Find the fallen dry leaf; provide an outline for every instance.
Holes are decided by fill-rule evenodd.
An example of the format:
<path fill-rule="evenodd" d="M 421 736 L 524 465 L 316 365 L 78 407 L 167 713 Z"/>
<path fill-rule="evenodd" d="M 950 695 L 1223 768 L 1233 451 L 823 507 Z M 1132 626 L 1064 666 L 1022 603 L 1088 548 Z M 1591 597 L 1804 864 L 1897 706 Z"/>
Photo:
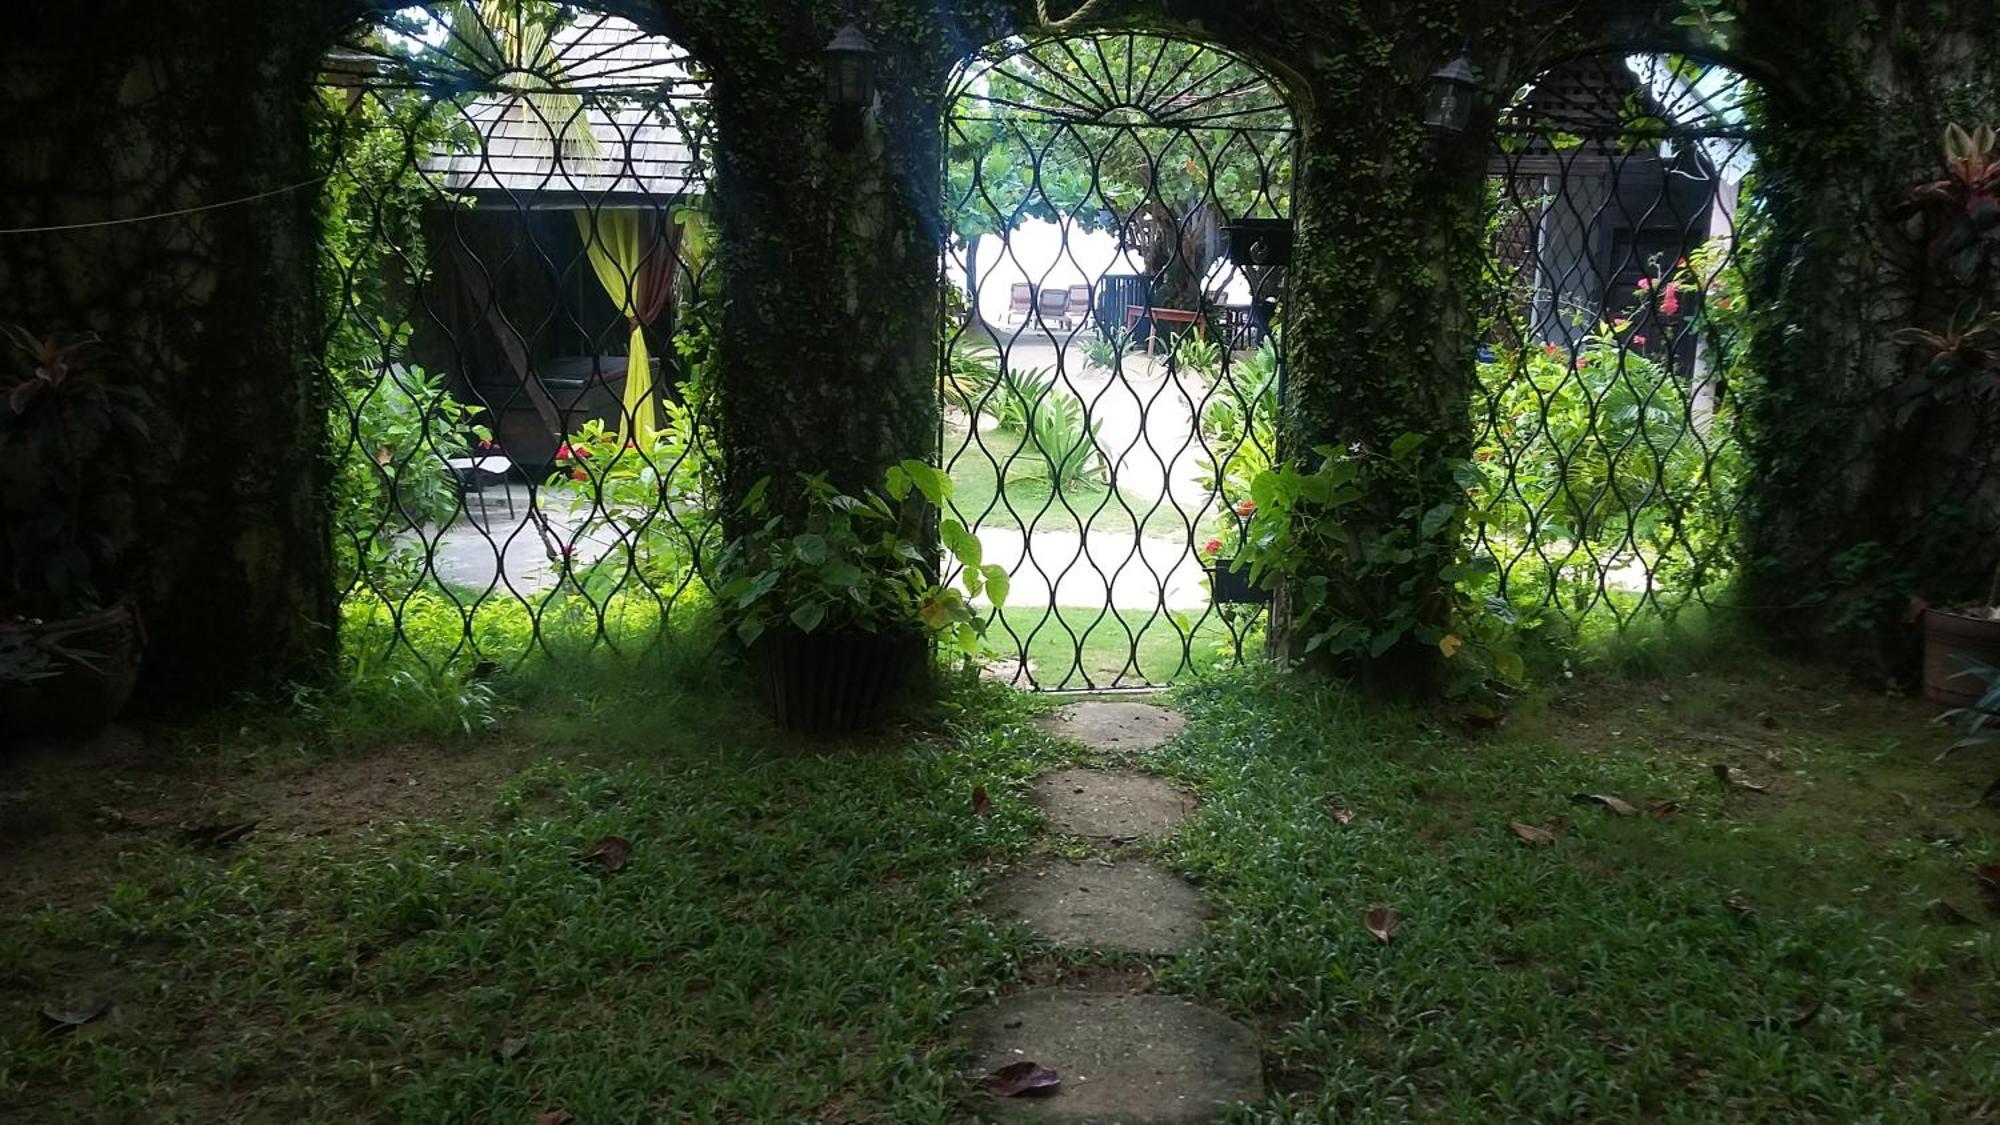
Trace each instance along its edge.
<path fill-rule="evenodd" d="M 1391 941 L 1400 928 L 1403 920 L 1402 916 L 1393 909 L 1386 906 L 1376 905 L 1366 913 L 1365 922 L 1368 930 L 1380 941 L 1386 943 Z"/>
<path fill-rule="evenodd" d="M 1952 925 L 1968 925 L 1974 923 L 1974 919 L 1949 901 L 1942 899 L 1935 899 L 1927 906 L 1926 913 L 1934 921 Z"/>
<path fill-rule="evenodd" d="M 258 826 L 261 820 L 254 819 L 246 821 L 218 822 L 182 826 L 183 837 L 189 842 L 200 846 L 217 847 L 225 846 L 241 839 Z"/>
<path fill-rule="evenodd" d="M 1724 903 L 1725 907 L 1742 918 L 1749 918 L 1754 917 L 1756 911 L 1742 895 L 1732 894 L 1725 898 Z"/>
<path fill-rule="evenodd" d="M 1676 801 L 1669 798 L 1648 798 L 1646 805 L 1646 811 L 1649 815 L 1660 818 L 1670 817 L 1681 811 L 1681 805 Z"/>
<path fill-rule="evenodd" d="M 579 862 L 588 866 L 594 866 L 600 874 L 609 875 L 622 869 L 627 863 L 632 845 L 625 838 L 615 835 L 610 835 L 601 839 L 579 857 Z"/>
<path fill-rule="evenodd" d="M 1356 813 L 1352 810 L 1341 805 L 1333 798 L 1329 797 L 1326 801 L 1326 807 L 1329 814 L 1336 822 L 1342 825 L 1350 824 L 1355 818 Z"/>
<path fill-rule="evenodd" d="M 995 1096 L 1006 1098 L 1047 1095 L 1054 1092 L 1062 1082 L 1057 1072 L 1031 1060 L 1021 1060 L 1002 1067 L 983 1078 L 980 1085 Z"/>
<path fill-rule="evenodd" d="M 575 1115 L 564 1109 L 547 1110 L 536 1117 L 536 1125 L 574 1125 L 576 1120 Z"/>
<path fill-rule="evenodd" d="M 1547 830 L 1517 821 L 1509 821 L 1509 829 L 1524 842 L 1541 846 L 1549 846 L 1556 843 L 1556 836 Z"/>
<path fill-rule="evenodd" d="M 1634 816 L 1639 811 L 1629 803 L 1616 796 L 1608 794 L 1576 794 L 1571 797 L 1572 804 L 1597 804 L 1620 816 Z"/>
<path fill-rule="evenodd" d="M 1991 863 L 1975 870 L 1975 875 L 1980 881 L 1982 892 L 1986 898 L 1989 906 L 1996 910 L 2000 910 L 2000 863 Z"/>
<path fill-rule="evenodd" d="M 1789 1022 L 1791 1027 L 1796 1029 L 1805 1026 L 1818 1016 L 1825 1006 L 1825 1001 L 1821 999 L 1816 999 L 1796 1010 L 1792 1015 Z"/>
<path fill-rule="evenodd" d="M 495 1050 L 496 1057 L 501 1061 L 510 1061 L 519 1056 L 526 1049 L 528 1040 L 524 1037 L 510 1037 L 502 1040 Z"/>
<path fill-rule="evenodd" d="M 1758 792 L 1767 792 L 1770 787 L 1768 783 L 1754 783 L 1736 776 L 1733 770 L 1729 765 L 1722 763 L 1716 763 L 1711 766 L 1712 771 L 1722 785 L 1727 786 L 1735 786 Z"/>
<path fill-rule="evenodd" d="M 40 1014 L 51 1032 L 57 1034 L 72 1032 L 109 1014 L 114 1006 L 113 1000 L 105 996 L 75 1008 L 63 1008 L 52 1005 L 41 1008 Z"/>
<path fill-rule="evenodd" d="M 975 816 L 983 818 L 993 815 L 993 807 L 989 797 L 983 786 L 975 786 L 972 792 L 972 810 Z"/>

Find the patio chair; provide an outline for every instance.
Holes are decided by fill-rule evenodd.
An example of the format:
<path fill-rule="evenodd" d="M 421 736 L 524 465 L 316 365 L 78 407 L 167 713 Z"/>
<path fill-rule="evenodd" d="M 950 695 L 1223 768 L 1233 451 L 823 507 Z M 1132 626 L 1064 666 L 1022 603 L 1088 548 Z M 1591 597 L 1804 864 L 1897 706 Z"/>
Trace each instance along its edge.
<path fill-rule="evenodd" d="M 1068 288 L 1065 310 L 1063 315 L 1066 327 L 1074 326 L 1088 328 L 1093 319 L 1091 287 L 1087 284 L 1073 285 Z"/>
<path fill-rule="evenodd" d="M 1065 329 L 1071 327 L 1066 316 L 1069 303 L 1068 291 L 1061 289 L 1049 289 L 1039 291 L 1037 299 L 1039 318 L 1045 326 L 1058 324 Z"/>
<path fill-rule="evenodd" d="M 1035 296 L 1035 288 L 1029 283 L 1016 283 L 1011 286 L 1009 309 L 1006 322 L 1011 323 L 1028 319 L 1033 311 Z"/>

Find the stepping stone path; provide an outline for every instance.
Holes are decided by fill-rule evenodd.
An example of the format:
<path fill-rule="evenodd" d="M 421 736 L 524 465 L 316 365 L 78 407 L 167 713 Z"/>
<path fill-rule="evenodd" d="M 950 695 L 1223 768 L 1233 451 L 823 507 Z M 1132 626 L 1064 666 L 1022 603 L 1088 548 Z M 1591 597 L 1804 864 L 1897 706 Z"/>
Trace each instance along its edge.
<path fill-rule="evenodd" d="M 1183 879 L 1153 864 L 1137 861 L 1118 862 L 1053 860 L 1024 867 L 1003 880 L 988 899 L 989 910 L 997 919 L 1022 922 L 1060 948 L 1099 949 L 1148 955 L 1175 955 L 1197 942 L 1208 912 L 1197 890 Z"/>
<path fill-rule="evenodd" d="M 1011 1064 L 1030 1062 L 1054 1070 L 1061 1081 L 1054 1091 L 1036 1096 L 987 1097 L 979 1113 L 1028 1121 L 1065 1122 L 1171 1123 L 1217 1121 L 1232 1105 L 1263 1100 L 1260 1048 L 1252 1032 L 1226 1017 L 1172 996 L 1055 988 L 1019 993 L 958 1017 L 953 1034 L 971 1050 L 964 1077 L 974 1084 Z M 1197 889 L 1164 868 L 1113 852 L 1083 861 L 1040 857 L 1005 877 L 988 897 L 987 908 L 999 920 L 1023 922 L 1057 947 L 1162 956 L 1184 951 L 1198 941 L 1209 913 Z M 1065 769 L 1044 774 L 1029 792 L 1057 830 L 1113 849 L 1132 840 L 1164 840 L 1193 812 L 1194 799 L 1150 775 L 1130 770 Z M 1185 720 L 1176 713 L 1147 704 L 1091 701 L 1068 706 L 1040 726 L 1095 750 L 1128 753 L 1153 748 L 1180 731 Z"/>
<path fill-rule="evenodd" d="M 1036 720 L 1036 725 L 1051 735 L 1080 742 L 1089 747 L 1106 751 L 1135 753 L 1153 749 L 1179 734 L 1186 724 L 1185 717 L 1173 710 L 1149 704 L 1126 702 L 1092 701 L 1067 707 Z"/>
<path fill-rule="evenodd" d="M 1156 777 L 1136 771 L 1069 769 L 1044 774 L 1030 787 L 1030 800 L 1045 812 L 1054 827 L 1071 835 L 1122 841 L 1167 838 L 1192 812 L 1192 799 Z"/>

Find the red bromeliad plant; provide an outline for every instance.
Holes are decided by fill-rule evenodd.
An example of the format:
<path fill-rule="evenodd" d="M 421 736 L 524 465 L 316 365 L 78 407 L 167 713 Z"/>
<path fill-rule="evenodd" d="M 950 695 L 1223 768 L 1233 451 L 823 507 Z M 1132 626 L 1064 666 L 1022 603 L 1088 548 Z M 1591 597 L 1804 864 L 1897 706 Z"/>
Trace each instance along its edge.
<path fill-rule="evenodd" d="M 147 397 L 137 387 L 105 377 L 96 335 L 38 337 L 17 326 L 0 328 L 15 362 L 0 377 L 0 490 L 0 617 L 56 618 L 97 609 L 114 593 L 115 568 L 135 540 L 128 483 L 139 458 L 138 446 L 148 438 Z"/>
<path fill-rule="evenodd" d="M 1946 175 L 1913 189 L 1911 208 L 1925 218 L 1929 234 L 1925 251 L 1937 289 L 1964 295 L 1940 331 L 1914 326 L 1896 333 L 1895 340 L 1924 348 L 1933 356 L 1927 368 L 1928 385 L 1919 389 L 1933 394 L 1952 390 L 1989 395 L 2000 389 L 2000 317 L 1987 309 L 1983 299 L 1992 286 L 1992 237 L 2000 228 L 2000 156 L 1994 128 L 1985 124 L 1968 131 L 1955 124 L 1947 128 L 1943 145 Z M 1914 400 L 1905 407 L 1906 416 L 1916 405 Z"/>

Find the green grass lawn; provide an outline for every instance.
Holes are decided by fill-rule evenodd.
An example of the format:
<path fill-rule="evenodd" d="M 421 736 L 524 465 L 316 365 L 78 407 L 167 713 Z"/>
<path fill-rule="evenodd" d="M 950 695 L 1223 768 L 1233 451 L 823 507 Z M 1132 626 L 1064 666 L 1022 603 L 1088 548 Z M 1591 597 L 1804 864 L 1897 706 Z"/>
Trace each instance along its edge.
<path fill-rule="evenodd" d="M 319 699 L 307 715 L 248 713 L 78 756 L 0 756 L 0 1117 L 12 1121 L 524 1121 L 561 1107 L 581 1121 L 943 1121 L 973 1118 L 982 1104 L 954 1079 L 948 1020 L 999 993 L 1058 982 L 1181 993 L 1240 1018 L 1262 1034 L 1272 1099 L 1241 1120 L 1984 1120 L 2000 1105 L 2000 918 L 1982 902 L 1973 867 L 2000 860 L 2000 812 L 1977 801 L 1998 768 L 1988 752 L 1929 762 L 1948 735 L 1925 722 L 1931 709 L 1763 659 L 1658 660 L 1652 677 L 1589 670 L 1485 732 L 1465 732 L 1434 712 L 1382 709 L 1260 669 L 1211 674 L 1176 693 L 1192 725 L 1147 762 L 1201 796 L 1201 812 L 1157 854 L 1201 884 L 1218 914 L 1202 947 L 1161 962 L 1053 952 L 975 909 L 982 888 L 1045 839 L 1022 789 L 1036 771 L 1084 758 L 1027 725 L 1039 701 L 968 682 L 880 737 L 835 745 L 799 744 L 770 730 L 717 672 L 688 680 L 653 666 L 495 685 L 494 703 L 459 700 L 473 738 L 410 733 L 394 708 Z M 39 1008 L 111 998 L 114 1012 L 67 1035 L 44 1031 Z M 608 876 L 577 864 L 577 854 L 608 833 L 631 840 L 630 863 Z M 1391 905 L 1407 919 L 1388 945 L 1363 928 L 1371 904 Z M 255 819 L 253 831 L 224 845 L 183 829 Z M 1642 809 L 1630 818 L 1570 798 L 1615 793 Z M 1522 843 L 1510 820 L 1553 832 L 1553 846 Z M 1718 762 L 1769 791 L 1719 785 Z M 993 795 L 994 816 L 971 815 L 974 785 Z M 1942 897 L 1969 918 L 1954 925 L 1930 906 Z"/>
<path fill-rule="evenodd" d="M 1239 645 L 1244 658 L 1255 659 L 1262 651 L 1262 633 L 1249 618 L 1240 618 L 1233 628 L 1216 610 L 1176 612 L 1098 607 L 1011 605 L 989 627 L 986 643 L 1006 660 L 1018 661 L 1025 652 L 1038 688 L 1071 691 L 1173 683 L 1196 673 L 1236 664 Z"/>
<path fill-rule="evenodd" d="M 1115 492 L 1102 482 L 1084 481 L 1057 497 L 1045 478 L 1033 475 L 1041 461 L 1033 448 L 1023 449 L 1024 435 L 992 429 L 982 431 L 978 442 L 968 442 L 962 430 L 948 431 L 945 456 L 953 483 L 952 511 L 970 527 L 1015 528 L 1029 526 L 1038 531 L 1074 531 L 1085 525 L 1093 532 L 1130 535 L 1142 525 L 1147 535 L 1186 541 L 1188 520 L 1165 497 L 1147 497 L 1128 491 Z M 1197 513 L 1194 521 L 1199 532 L 1207 513 Z M 1004 471 L 1007 475 L 1003 502 L 999 480 Z"/>

